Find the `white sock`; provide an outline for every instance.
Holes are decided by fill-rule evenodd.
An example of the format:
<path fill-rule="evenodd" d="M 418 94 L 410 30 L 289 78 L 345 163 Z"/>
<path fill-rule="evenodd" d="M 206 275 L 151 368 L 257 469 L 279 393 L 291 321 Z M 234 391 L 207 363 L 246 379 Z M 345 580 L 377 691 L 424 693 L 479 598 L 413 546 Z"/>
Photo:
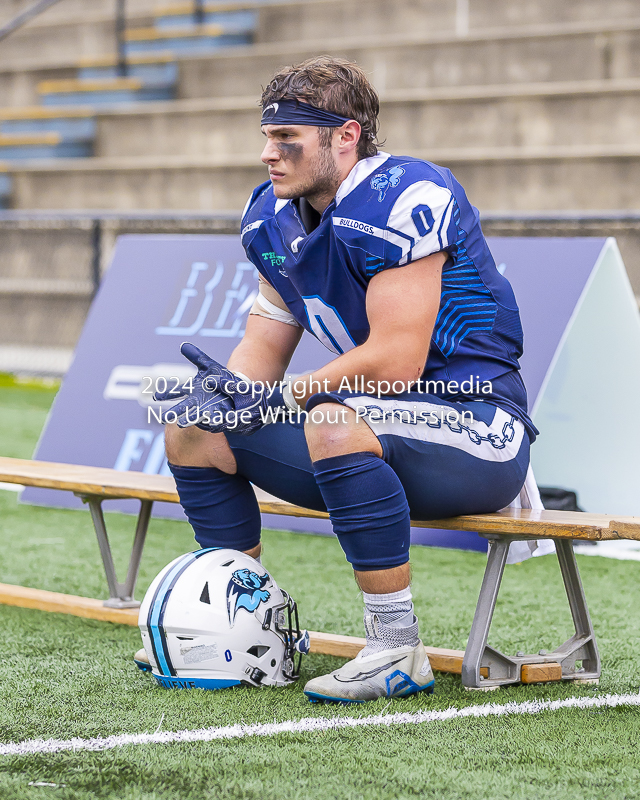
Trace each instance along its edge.
<path fill-rule="evenodd" d="M 365 603 L 364 622 L 367 644 L 362 653 L 365 656 L 389 649 L 407 646 L 416 647 L 419 641 L 418 632 L 418 622 L 414 614 L 411 591 L 409 587 L 398 592 L 382 594 L 371 594 L 363 592 L 363 598 Z"/>
<path fill-rule="evenodd" d="M 393 627 L 407 627 L 413 624 L 414 618 L 411 588 L 407 588 L 394 593 L 378 594 L 370 594 L 363 591 L 363 598 L 367 612 L 376 615 L 382 625 Z"/>

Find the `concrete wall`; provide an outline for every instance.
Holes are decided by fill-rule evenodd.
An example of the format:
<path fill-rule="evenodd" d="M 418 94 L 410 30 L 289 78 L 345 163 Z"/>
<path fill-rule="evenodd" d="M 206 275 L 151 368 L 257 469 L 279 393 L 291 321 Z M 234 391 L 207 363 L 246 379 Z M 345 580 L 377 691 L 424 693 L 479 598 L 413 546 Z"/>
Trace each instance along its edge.
<path fill-rule="evenodd" d="M 297 41 L 301 39 L 324 38 L 332 39 L 338 36 L 352 36 L 385 35 L 389 33 L 437 34 L 452 33 L 462 36 L 485 29 L 516 25 L 523 26 L 537 26 L 580 22 L 589 23 L 604 21 L 609 22 L 640 18 L 640 9 L 636 0 L 506 0 L 470 0 L 459 3 L 453 0 L 368 0 L 364 3 L 360 0 L 300 0 L 296 3 L 267 5 L 260 11 L 260 21 L 256 41 Z"/>
<path fill-rule="evenodd" d="M 253 187 L 267 179 L 266 169 L 257 158 L 245 164 L 234 162 L 213 163 L 179 157 L 178 159 L 122 159 L 88 160 L 84 163 L 60 160 L 45 168 L 39 166 L 35 168 L 22 167 L 14 170 L 14 207 L 18 209 L 105 209 L 123 211 L 143 209 L 147 210 L 180 209 L 203 210 L 241 210 Z"/>
<path fill-rule="evenodd" d="M 399 36 L 300 41 L 294 43 L 272 44 L 225 51 L 210 56 L 180 60 L 178 96 L 184 98 L 251 96 L 259 98 L 261 85 L 266 85 L 276 70 L 284 65 L 298 62 L 315 54 L 324 53 L 354 60 L 367 71 L 379 91 L 420 88 L 515 84 L 537 82 L 619 79 L 640 76 L 640 21 L 635 27 L 622 30 L 585 30 L 583 26 L 573 26 L 572 30 L 555 28 L 544 35 L 531 33 L 521 28 L 472 36 L 462 39 L 451 37 L 439 39 L 416 34 Z"/>
<path fill-rule="evenodd" d="M 39 83 L 46 80 L 58 80 L 75 79 L 77 75 L 77 65 L 71 65 L 53 68 L 49 66 L 43 67 L 32 67 L 28 69 L 23 69 L 16 67 L 0 69 L 0 108 L 9 107 L 32 106 L 40 104 L 40 96 L 37 90 Z"/>
<path fill-rule="evenodd" d="M 488 213 L 481 215 L 482 227 L 486 236 L 548 237 L 580 237 L 584 236 L 597 237 L 615 237 L 619 246 L 625 266 L 638 302 L 640 303 L 640 214 L 623 215 L 618 218 L 608 214 L 578 215 L 564 214 L 554 218 L 534 214 L 512 215 L 495 215 Z"/>
<path fill-rule="evenodd" d="M 90 296 L 80 299 L 76 297 L 50 294 L 35 295 L 31 293 L 14 292 L 10 294 L 0 293 L 0 343 L 50 347 L 74 347 L 81 331 L 90 306 Z"/>
<path fill-rule="evenodd" d="M 298 62 L 320 52 L 354 59 L 368 72 L 379 91 L 388 92 L 405 89 L 454 88 L 467 86 L 506 85 L 516 86 L 522 83 L 625 79 L 640 76 L 640 21 L 636 27 L 602 32 L 574 26 L 572 31 L 556 28 L 544 36 L 519 28 L 467 37 L 434 38 L 412 35 L 361 38 L 298 41 L 227 49 L 214 55 L 179 59 L 178 97 L 185 99 L 248 97 L 258 100 L 262 85 L 267 83 L 275 71 L 284 65 Z M 8 59 L 2 60 L 2 47 L 0 43 L 0 106 L 25 106 L 39 103 L 37 85 L 41 80 L 75 78 L 77 61 L 82 54 L 113 53 L 113 34 L 110 28 L 101 29 L 106 38 L 97 50 L 89 40 L 97 33 L 89 26 L 88 44 L 61 48 L 54 56 L 45 48 L 44 55 L 33 53 L 31 45 L 21 48 L 22 58 L 17 64 Z"/>
<path fill-rule="evenodd" d="M 88 12 L 77 17 L 68 17 L 64 19 L 54 19 L 50 22 L 37 19 L 27 24 L 10 35 L 0 43 L 0 70 L 22 68 L 66 66 L 72 61 L 85 57 L 113 54 L 116 50 L 114 9 L 107 13 Z M 144 26 L 151 24 L 151 17 L 130 14 L 128 16 L 131 25 Z"/>
<path fill-rule="evenodd" d="M 92 276 L 86 255 L 92 244 L 92 231 L 89 223 L 53 223 L 32 221 L 17 223 L 0 220 L 0 277 L 5 283 L 9 280 L 40 284 L 44 281 L 61 282 L 70 291 L 92 293 Z"/>
<path fill-rule="evenodd" d="M 260 130 L 260 111 L 256 103 L 251 101 L 238 102 L 233 101 L 190 101 L 156 104 L 154 109 L 148 109 L 138 106 L 136 110 L 99 115 L 98 119 L 95 154 L 101 157 L 156 156 L 181 154 L 191 158 L 224 158 L 230 155 L 252 158 L 257 162 L 265 141 Z"/>
<path fill-rule="evenodd" d="M 134 209 L 240 210 L 253 188 L 268 177 L 256 154 L 252 159 L 229 158 L 224 160 L 175 158 L 93 159 L 80 164 L 62 160 L 46 167 L 20 167 L 13 171 L 15 208 L 79 209 L 84 208 L 130 210 Z M 640 148 L 629 149 L 630 154 L 612 154 L 605 148 L 587 148 L 581 150 L 573 148 L 532 150 L 524 153 L 516 149 L 497 148 L 477 149 L 466 152 L 454 150 L 413 151 L 412 156 L 427 157 L 451 169 L 467 190 L 473 202 L 481 209 L 498 211 L 640 209 Z"/>
<path fill-rule="evenodd" d="M 79 225 L 30 223 L 26 225 L 12 222 L 0 221 L 0 345 L 13 344 L 61 348 L 74 346 L 89 308 L 93 291 L 91 275 L 91 229 L 89 224 Z"/>
<path fill-rule="evenodd" d="M 387 92 L 381 106 L 380 138 L 386 140 L 385 148 L 394 152 L 408 153 L 446 148 L 561 147 L 582 145 L 623 147 L 635 140 L 640 127 L 640 78 L 627 81 L 558 84 L 552 88 L 539 84 L 497 89 L 430 90 Z M 95 154 L 100 157 L 155 156 L 181 154 L 192 158 L 258 157 L 265 142 L 259 128 L 259 110 L 251 99 L 227 101 L 183 101 L 99 115 Z"/>
<path fill-rule="evenodd" d="M 77 20 L 81 16 L 100 14 L 105 16 L 114 14 L 116 0 L 61 0 L 49 8 L 28 24 L 32 26 L 60 21 Z M 3 0 L 0 4 L 0 25 L 3 25 L 33 5 L 36 0 Z M 164 0 L 126 0 L 127 15 L 149 15 L 157 8 L 169 4 Z"/>

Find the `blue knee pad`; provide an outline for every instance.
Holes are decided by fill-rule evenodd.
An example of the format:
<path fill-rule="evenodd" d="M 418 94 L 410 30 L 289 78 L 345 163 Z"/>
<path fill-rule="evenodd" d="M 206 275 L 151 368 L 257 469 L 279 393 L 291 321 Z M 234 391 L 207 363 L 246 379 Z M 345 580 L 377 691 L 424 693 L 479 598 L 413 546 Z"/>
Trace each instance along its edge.
<path fill-rule="evenodd" d="M 359 452 L 320 460 L 313 463 L 315 478 L 330 515 L 333 527 L 348 560 L 356 571 L 369 571 L 393 568 L 408 562 L 410 539 L 410 516 L 406 495 L 398 477 L 392 468 L 381 459 L 368 452 Z"/>
<path fill-rule="evenodd" d="M 168 464 L 174 476 L 181 504 L 194 531 L 196 540 L 203 547 L 222 547 L 243 551 L 252 549 L 260 543 L 261 519 L 257 500 L 248 480 L 238 474 L 230 475 L 216 468 L 186 467 Z"/>

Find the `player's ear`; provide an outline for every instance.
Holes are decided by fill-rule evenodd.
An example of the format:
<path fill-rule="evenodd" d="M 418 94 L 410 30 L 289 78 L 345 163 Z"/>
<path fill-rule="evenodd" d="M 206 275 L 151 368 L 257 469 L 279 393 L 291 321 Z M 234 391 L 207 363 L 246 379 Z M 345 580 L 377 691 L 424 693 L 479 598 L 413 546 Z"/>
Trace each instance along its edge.
<path fill-rule="evenodd" d="M 361 126 L 356 120 L 350 120 L 341 127 L 337 132 L 339 137 L 338 142 L 339 149 L 345 153 L 356 149 L 361 135 Z"/>

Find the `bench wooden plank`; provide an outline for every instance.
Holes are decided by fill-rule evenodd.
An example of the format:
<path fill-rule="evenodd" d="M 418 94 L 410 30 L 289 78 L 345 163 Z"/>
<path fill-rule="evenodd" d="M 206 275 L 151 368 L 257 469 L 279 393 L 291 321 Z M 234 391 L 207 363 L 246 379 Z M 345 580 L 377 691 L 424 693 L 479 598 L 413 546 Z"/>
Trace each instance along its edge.
<path fill-rule="evenodd" d="M 0 481 L 44 488 L 64 490 L 95 495 L 100 497 L 116 499 L 130 498 L 175 503 L 179 502 L 174 479 L 170 476 L 149 475 L 139 472 L 127 472 L 104 468 L 0 457 Z"/>
<path fill-rule="evenodd" d="M 592 514 L 587 513 L 528 509 L 509 509 L 491 514 L 461 516 L 446 519 L 410 522 L 414 527 L 433 528 L 545 538 L 574 538 L 594 540 L 640 539 L 640 517 L 615 518 L 615 527 L 612 525 L 614 518 L 608 515 Z M 269 501 L 260 503 L 261 512 L 265 513 L 315 518 L 327 518 L 327 514 L 323 512 L 300 508 L 284 502 Z"/>
<path fill-rule="evenodd" d="M 0 604 L 66 614 L 132 626 L 138 626 L 138 609 L 118 609 L 105 607 L 101 600 L 6 584 L 0 584 Z M 321 632 L 310 631 L 311 652 L 350 658 L 354 658 L 367 642 L 364 638 L 345 636 Z M 425 647 L 434 670 L 460 674 L 464 652 L 450 649 Z"/>
<path fill-rule="evenodd" d="M 311 652 L 353 658 L 363 649 L 366 643 L 366 638 L 355 637 L 319 632 L 310 631 Z M 461 674 L 464 651 L 443 648 L 425 647 L 433 669 L 442 672 Z"/>
<path fill-rule="evenodd" d="M 87 618 L 135 626 L 138 619 L 138 609 L 120 609 L 105 607 L 103 601 L 48 591 L 6 584 L 0 584 L 0 604 L 66 614 Z"/>
<path fill-rule="evenodd" d="M 558 511 L 523 509 L 510 509 L 492 514 L 472 515 L 429 521 L 412 521 L 412 526 L 544 538 L 570 538 L 592 540 L 640 539 L 640 517 L 614 517 L 609 515 Z M 129 498 L 178 503 L 179 499 L 172 476 L 149 475 L 139 472 L 127 472 L 104 468 L 0 457 L 0 481 L 11 483 L 90 494 L 107 499 L 124 499 Z M 281 501 L 269 500 L 260 503 L 261 512 L 296 517 L 328 518 L 328 513 L 303 508 Z"/>
<path fill-rule="evenodd" d="M 616 534 L 615 538 L 622 539 L 638 540 L 638 527 L 640 524 L 640 518 L 636 517 L 631 517 L 629 518 L 616 518 L 611 520 L 610 525 L 611 531 Z"/>

